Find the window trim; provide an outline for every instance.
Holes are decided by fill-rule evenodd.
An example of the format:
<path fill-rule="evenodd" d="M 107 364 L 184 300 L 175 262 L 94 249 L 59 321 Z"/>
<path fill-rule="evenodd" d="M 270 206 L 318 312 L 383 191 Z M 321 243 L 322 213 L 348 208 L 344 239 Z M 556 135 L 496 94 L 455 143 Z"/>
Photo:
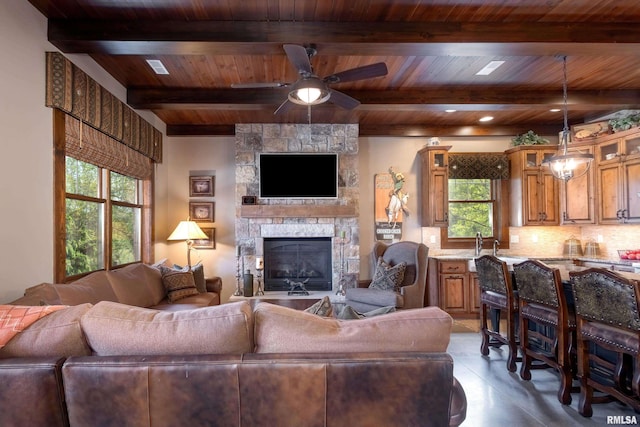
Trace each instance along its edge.
<path fill-rule="evenodd" d="M 493 221 L 496 238 L 500 244 L 500 248 L 505 249 L 509 248 L 509 180 L 491 180 L 492 192 L 495 196 L 495 205 L 493 211 Z M 475 238 L 450 238 L 448 235 L 448 226 L 440 228 L 440 235 L 441 249 L 471 249 L 475 248 Z M 483 239 L 483 249 L 493 249 L 493 239 Z M 447 207 L 449 202 L 447 199 Z"/>

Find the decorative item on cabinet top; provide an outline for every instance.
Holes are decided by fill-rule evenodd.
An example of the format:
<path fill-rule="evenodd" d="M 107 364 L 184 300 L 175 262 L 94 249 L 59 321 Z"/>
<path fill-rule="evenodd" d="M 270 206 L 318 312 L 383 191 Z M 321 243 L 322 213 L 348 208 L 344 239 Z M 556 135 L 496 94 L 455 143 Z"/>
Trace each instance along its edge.
<path fill-rule="evenodd" d="M 448 157 L 449 169 L 449 179 L 509 179 L 509 165 L 508 156 L 503 153 L 449 153 Z"/>

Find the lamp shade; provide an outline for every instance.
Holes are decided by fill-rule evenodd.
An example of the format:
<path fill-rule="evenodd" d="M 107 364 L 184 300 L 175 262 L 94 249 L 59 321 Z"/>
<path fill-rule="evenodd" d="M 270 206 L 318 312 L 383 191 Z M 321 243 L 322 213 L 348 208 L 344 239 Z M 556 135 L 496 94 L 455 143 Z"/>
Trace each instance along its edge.
<path fill-rule="evenodd" d="M 168 238 L 167 240 L 184 240 L 203 239 L 207 239 L 208 237 L 201 229 L 196 222 L 189 220 L 181 221 L 175 229 Z"/>

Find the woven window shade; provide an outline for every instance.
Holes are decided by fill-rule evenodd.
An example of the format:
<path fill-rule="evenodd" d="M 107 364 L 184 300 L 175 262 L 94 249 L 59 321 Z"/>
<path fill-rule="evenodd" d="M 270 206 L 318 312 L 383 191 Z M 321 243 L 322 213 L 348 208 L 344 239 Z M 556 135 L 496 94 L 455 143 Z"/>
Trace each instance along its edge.
<path fill-rule="evenodd" d="M 502 153 L 449 153 L 448 157 L 449 171 L 449 179 L 490 179 L 494 180 L 509 179 L 509 166 L 508 157 Z"/>
<path fill-rule="evenodd" d="M 80 121 L 72 116 L 65 114 L 66 154 L 76 159 L 132 177 L 140 179 L 151 179 L 153 172 L 153 163 L 151 159 L 86 124 L 82 124 L 82 142 L 80 138 Z"/>

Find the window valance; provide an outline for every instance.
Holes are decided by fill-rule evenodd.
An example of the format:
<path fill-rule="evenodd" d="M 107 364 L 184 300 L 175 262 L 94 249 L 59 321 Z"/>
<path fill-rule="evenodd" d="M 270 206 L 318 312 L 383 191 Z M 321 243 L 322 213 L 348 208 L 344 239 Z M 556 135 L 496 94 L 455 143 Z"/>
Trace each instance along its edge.
<path fill-rule="evenodd" d="M 507 155 L 500 153 L 449 153 L 448 157 L 449 171 L 449 179 L 509 179 L 509 163 Z"/>
<path fill-rule="evenodd" d="M 46 52 L 46 106 L 59 109 L 76 118 L 132 149 L 157 162 L 162 162 L 162 133 L 155 128 L 85 73 L 58 52 Z"/>

